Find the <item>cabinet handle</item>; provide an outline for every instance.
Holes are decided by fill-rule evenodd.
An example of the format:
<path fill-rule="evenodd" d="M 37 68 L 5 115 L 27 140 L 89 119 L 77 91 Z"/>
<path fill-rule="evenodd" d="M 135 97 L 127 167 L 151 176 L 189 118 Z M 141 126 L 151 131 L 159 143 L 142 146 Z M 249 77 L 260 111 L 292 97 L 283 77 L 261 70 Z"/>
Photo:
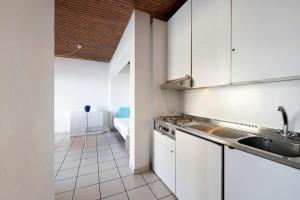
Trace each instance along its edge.
<path fill-rule="evenodd" d="M 171 153 L 174 153 L 173 149 L 172 151 L 171 149 Z"/>
<path fill-rule="evenodd" d="M 235 48 L 232 48 L 232 52 L 236 51 L 235 50 Z"/>

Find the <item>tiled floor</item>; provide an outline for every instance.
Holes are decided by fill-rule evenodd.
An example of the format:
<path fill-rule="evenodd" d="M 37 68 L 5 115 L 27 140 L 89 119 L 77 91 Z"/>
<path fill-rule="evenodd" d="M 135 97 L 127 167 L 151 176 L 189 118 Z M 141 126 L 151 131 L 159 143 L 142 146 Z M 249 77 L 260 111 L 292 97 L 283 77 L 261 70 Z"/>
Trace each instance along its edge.
<path fill-rule="evenodd" d="M 54 175 L 55 179 L 55 200 L 117 200 L 155 200 L 159 199 L 166 200 L 175 200 L 176 198 L 154 173 L 150 171 L 139 175 L 132 175 L 128 165 L 129 161 L 129 157 L 128 153 L 124 148 L 124 144 L 118 134 L 112 132 L 108 137 L 106 134 L 100 135 L 92 135 L 88 137 L 86 147 L 84 144 L 84 137 L 77 137 L 70 139 L 68 135 L 56 134 L 55 159 L 55 171 Z"/>

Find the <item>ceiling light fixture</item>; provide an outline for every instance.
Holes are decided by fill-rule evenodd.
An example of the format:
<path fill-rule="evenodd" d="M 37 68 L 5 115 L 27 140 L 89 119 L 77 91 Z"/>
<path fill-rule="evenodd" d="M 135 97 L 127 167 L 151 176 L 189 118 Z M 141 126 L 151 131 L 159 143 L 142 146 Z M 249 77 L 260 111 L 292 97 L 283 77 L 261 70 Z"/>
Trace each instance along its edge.
<path fill-rule="evenodd" d="M 82 45 L 78 43 L 77 46 L 76 50 L 73 51 L 69 53 L 63 54 L 56 54 L 56 56 L 61 57 L 69 56 L 74 54 L 81 50 L 82 49 Z"/>

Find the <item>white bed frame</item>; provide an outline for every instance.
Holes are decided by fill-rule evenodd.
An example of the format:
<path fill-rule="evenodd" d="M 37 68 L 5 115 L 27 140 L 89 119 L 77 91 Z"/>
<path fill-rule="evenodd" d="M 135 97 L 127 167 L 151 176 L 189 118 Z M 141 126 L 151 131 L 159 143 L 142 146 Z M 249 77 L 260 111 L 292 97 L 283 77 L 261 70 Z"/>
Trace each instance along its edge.
<path fill-rule="evenodd" d="M 123 138 L 124 138 L 125 142 L 125 148 L 128 149 L 129 149 L 130 135 L 130 129 L 129 122 L 129 118 L 114 118 L 114 126 Z"/>

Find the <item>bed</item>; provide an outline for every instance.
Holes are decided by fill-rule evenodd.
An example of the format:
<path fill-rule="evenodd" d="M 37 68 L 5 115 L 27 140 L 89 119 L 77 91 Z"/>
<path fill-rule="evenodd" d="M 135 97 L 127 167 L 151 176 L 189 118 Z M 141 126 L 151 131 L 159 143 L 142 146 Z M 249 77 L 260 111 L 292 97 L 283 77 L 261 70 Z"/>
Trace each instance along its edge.
<path fill-rule="evenodd" d="M 120 108 L 115 118 L 114 119 L 114 126 L 123 138 L 124 138 L 125 142 L 125 148 L 128 149 L 129 149 L 130 133 L 130 123 L 129 112 L 129 108 Z"/>

